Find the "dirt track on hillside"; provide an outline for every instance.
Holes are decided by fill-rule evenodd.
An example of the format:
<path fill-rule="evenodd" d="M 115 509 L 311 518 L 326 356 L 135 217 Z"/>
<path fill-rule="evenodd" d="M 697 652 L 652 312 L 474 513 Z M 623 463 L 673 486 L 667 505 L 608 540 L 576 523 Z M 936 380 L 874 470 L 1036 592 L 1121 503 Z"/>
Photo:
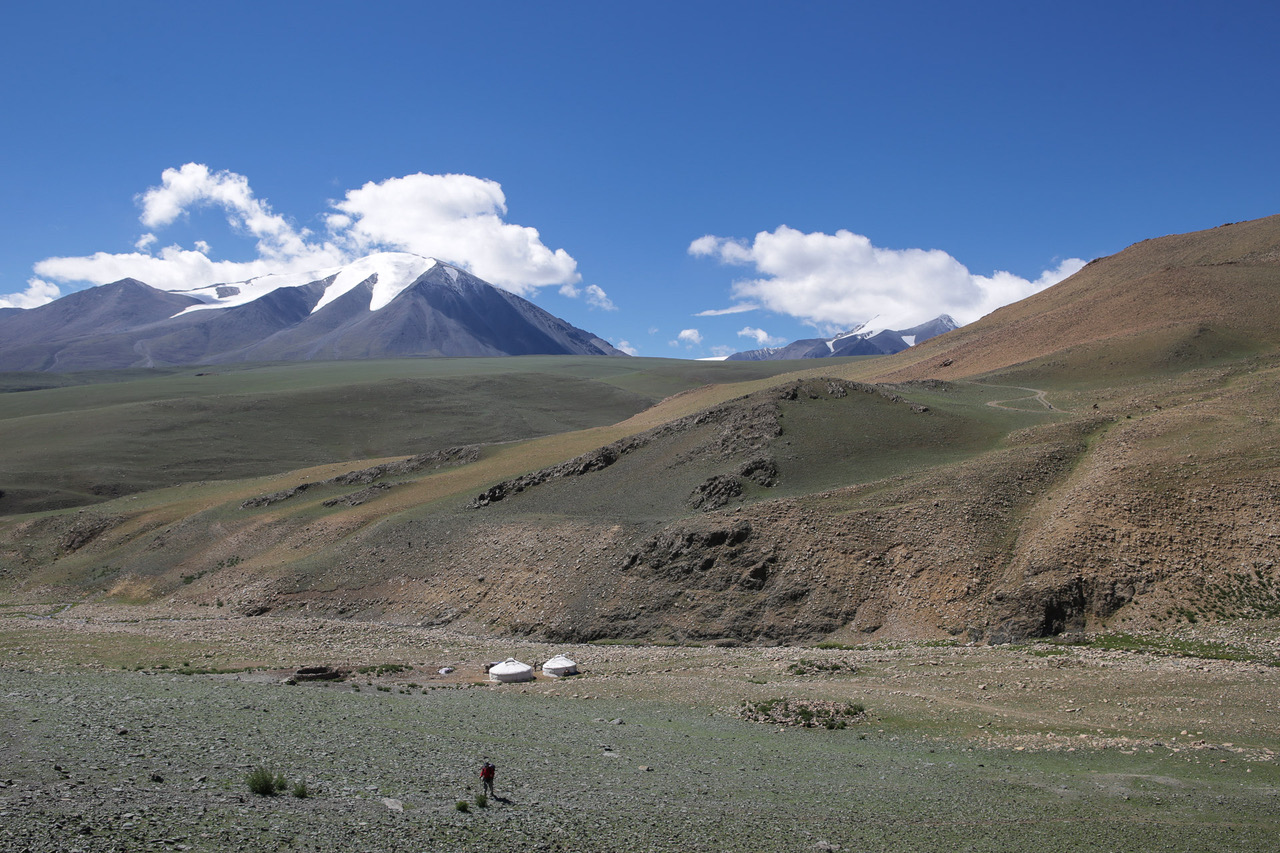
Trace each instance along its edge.
<path fill-rule="evenodd" d="M 1029 392 L 1033 396 L 989 401 L 985 404 L 990 407 L 1022 412 L 1022 408 L 1004 405 L 1012 402 L 1024 402 L 1028 400 L 1035 400 L 1047 410 L 1054 411 L 1054 407 L 1046 398 L 1047 391 L 1027 387 L 991 385 L 984 383 L 988 387 L 1007 388 Z"/>

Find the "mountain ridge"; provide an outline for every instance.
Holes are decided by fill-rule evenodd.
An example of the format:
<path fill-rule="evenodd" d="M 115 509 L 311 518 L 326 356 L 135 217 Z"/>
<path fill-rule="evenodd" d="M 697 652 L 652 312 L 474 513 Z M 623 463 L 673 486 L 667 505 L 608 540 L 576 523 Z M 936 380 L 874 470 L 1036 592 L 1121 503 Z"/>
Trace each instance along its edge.
<path fill-rule="evenodd" d="M 944 314 L 908 329 L 898 330 L 866 328 L 867 324 L 829 338 L 801 339 L 782 347 L 764 348 L 734 353 L 725 359 L 732 361 L 782 360 L 894 354 L 929 339 L 960 327 L 950 315 Z"/>
<path fill-rule="evenodd" d="M 968 378 L 1021 367 L 1071 371 L 1112 370 L 1137 354 L 1151 367 L 1158 361 L 1177 357 L 1177 351 L 1217 346 L 1239 352 L 1265 350 L 1280 343 L 1280 300 L 1276 300 L 1280 263 L 1280 215 L 1198 231 L 1143 240 L 1113 255 L 1095 259 L 1071 277 L 1035 295 L 1003 307 L 960 329 L 869 365 L 842 370 L 841 375 L 872 381 Z"/>
<path fill-rule="evenodd" d="M 315 274 L 267 277 L 235 284 L 220 284 L 181 293 L 159 290 L 131 278 L 74 293 L 38 308 L 0 316 L 0 371 L 78 370 L 275 360 L 356 359 L 395 357 L 464 357 L 545 354 L 625 355 L 598 336 L 567 323 L 526 300 L 450 265 L 410 255 L 386 253 L 369 257 L 310 281 L 301 281 Z"/>

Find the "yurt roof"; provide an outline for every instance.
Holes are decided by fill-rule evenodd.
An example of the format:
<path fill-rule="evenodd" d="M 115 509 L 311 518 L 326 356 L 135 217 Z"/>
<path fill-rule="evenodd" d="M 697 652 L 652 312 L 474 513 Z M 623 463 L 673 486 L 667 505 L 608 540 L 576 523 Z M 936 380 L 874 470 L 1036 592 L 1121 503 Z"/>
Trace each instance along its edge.
<path fill-rule="evenodd" d="M 509 658 L 504 661 L 491 667 L 489 671 L 491 675 L 495 674 L 499 675 L 520 673 L 528 671 L 532 671 L 532 667 L 513 658 Z"/>

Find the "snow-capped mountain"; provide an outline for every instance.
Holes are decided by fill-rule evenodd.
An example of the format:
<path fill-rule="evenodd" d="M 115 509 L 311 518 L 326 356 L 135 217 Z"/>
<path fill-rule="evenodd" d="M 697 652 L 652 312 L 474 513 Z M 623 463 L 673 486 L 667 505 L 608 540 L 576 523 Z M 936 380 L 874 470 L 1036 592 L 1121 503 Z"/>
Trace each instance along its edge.
<path fill-rule="evenodd" d="M 434 259 L 403 252 L 384 252 L 367 256 L 344 266 L 301 273 L 266 275 L 235 284 L 217 284 L 181 292 L 199 299 L 203 304 L 191 307 L 188 311 L 232 307 L 249 303 L 283 287 L 296 287 L 322 281 L 326 284 L 324 295 L 312 311 L 318 310 L 374 276 L 375 285 L 369 307 L 373 312 L 384 307 L 397 295 L 440 262 Z"/>
<path fill-rule="evenodd" d="M 493 356 L 539 354 L 624 355 L 607 342 L 552 315 L 533 304 L 446 263 L 405 253 L 380 253 L 342 267 L 295 275 L 270 275 L 238 283 L 218 284 L 180 293 L 158 290 L 131 278 L 77 292 L 38 308 L 0 314 L 0 370 L 73 370 L 246 361 L 286 361 L 431 356 Z"/>
<path fill-rule="evenodd" d="M 894 354 L 921 342 L 958 328 L 958 324 L 948 315 L 943 315 L 905 330 L 892 330 L 873 326 L 869 323 L 827 339 L 803 339 L 779 348 L 765 348 L 741 352 L 728 356 L 727 360 L 750 361 L 819 358 L 846 356 Z"/>

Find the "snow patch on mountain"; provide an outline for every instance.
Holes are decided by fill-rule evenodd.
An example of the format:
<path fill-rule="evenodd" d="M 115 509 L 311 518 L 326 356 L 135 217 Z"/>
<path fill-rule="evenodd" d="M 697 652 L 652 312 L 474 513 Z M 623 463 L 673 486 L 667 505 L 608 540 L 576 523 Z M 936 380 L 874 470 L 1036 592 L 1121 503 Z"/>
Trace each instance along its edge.
<path fill-rule="evenodd" d="M 872 325 L 879 315 L 849 330 L 835 335 L 829 342 L 833 350 L 842 342 L 852 338 L 868 339 L 887 331 L 892 331 L 889 327 L 881 325 L 877 326 Z"/>
<path fill-rule="evenodd" d="M 265 275 L 242 282 L 214 285 L 183 292 L 206 303 L 186 309 L 182 314 L 203 310 L 227 308 L 249 303 L 279 288 L 302 286 L 313 282 L 331 280 L 312 314 L 366 281 L 375 278 L 368 310 L 377 311 L 384 307 L 420 277 L 440 262 L 411 253 L 383 252 L 365 257 L 345 266 L 299 273 Z M 455 270 L 442 264 L 453 280 L 458 278 Z"/>
<path fill-rule="evenodd" d="M 436 260 L 406 253 L 378 253 L 361 259 L 343 268 L 312 311 L 314 313 L 373 276 L 377 275 L 369 307 L 372 312 L 384 307 L 422 275 L 437 264 Z"/>

